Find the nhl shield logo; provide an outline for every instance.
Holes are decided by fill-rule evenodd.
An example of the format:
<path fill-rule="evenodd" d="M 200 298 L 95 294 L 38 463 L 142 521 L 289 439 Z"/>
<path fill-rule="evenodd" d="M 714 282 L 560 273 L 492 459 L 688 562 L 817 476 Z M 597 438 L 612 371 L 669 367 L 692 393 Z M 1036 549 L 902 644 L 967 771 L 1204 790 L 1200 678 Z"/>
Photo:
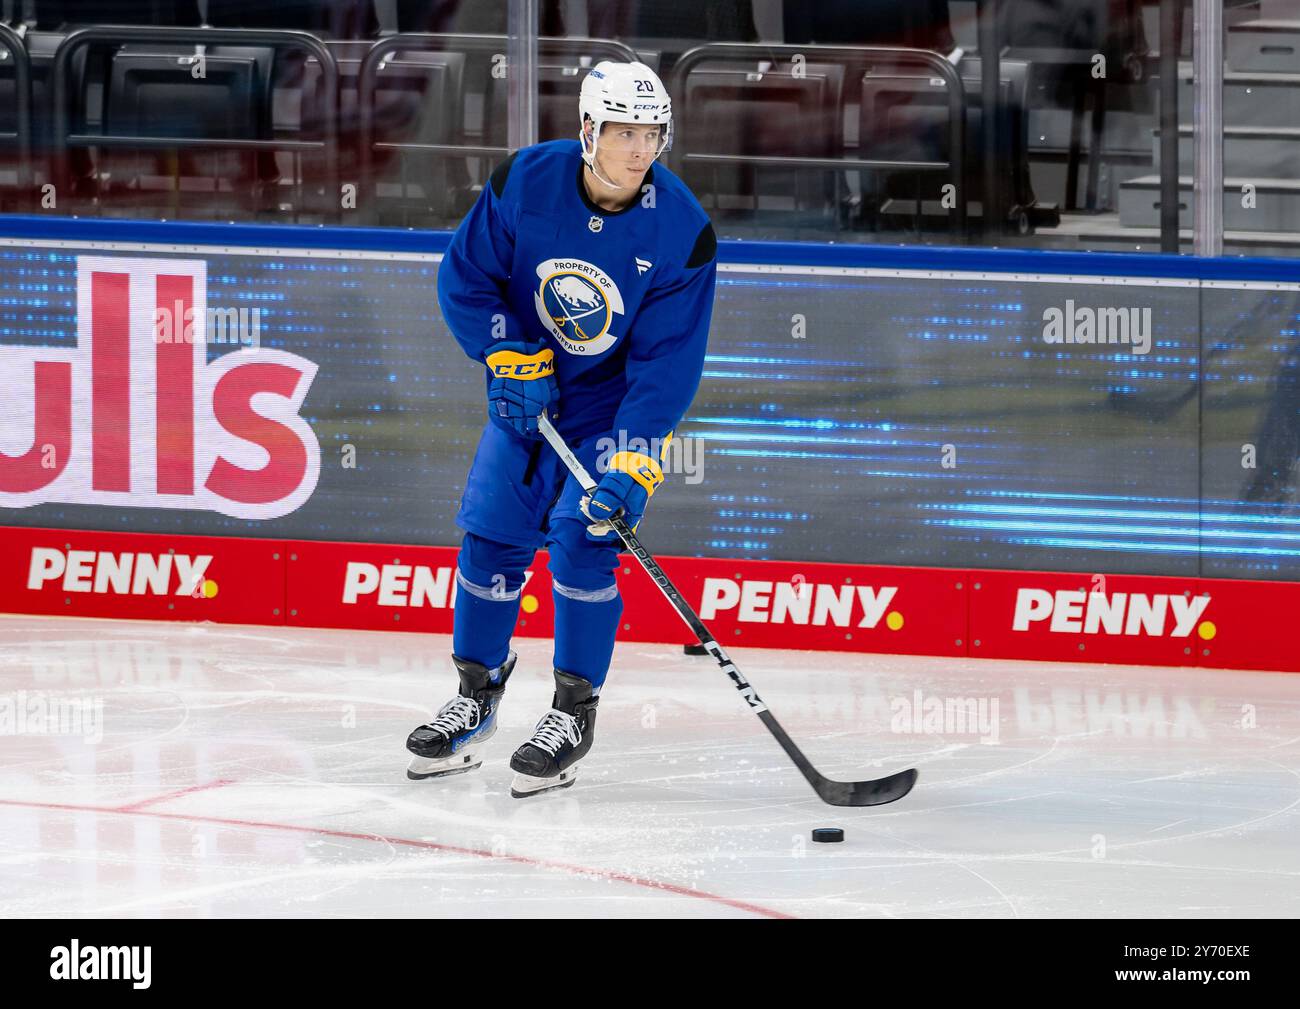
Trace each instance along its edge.
<path fill-rule="evenodd" d="M 602 231 L 603 227 L 603 219 L 597 215 L 592 215 L 588 223 L 589 230 L 594 233 L 598 233 Z"/>
<path fill-rule="evenodd" d="M 539 264 L 536 269 L 540 283 L 535 295 L 535 305 L 539 318 L 564 349 L 570 353 L 584 355 L 600 354 L 611 347 L 619 337 L 610 330 L 616 316 L 623 315 L 624 306 L 619 288 L 603 271 L 587 262 L 573 259 L 552 259 Z"/>

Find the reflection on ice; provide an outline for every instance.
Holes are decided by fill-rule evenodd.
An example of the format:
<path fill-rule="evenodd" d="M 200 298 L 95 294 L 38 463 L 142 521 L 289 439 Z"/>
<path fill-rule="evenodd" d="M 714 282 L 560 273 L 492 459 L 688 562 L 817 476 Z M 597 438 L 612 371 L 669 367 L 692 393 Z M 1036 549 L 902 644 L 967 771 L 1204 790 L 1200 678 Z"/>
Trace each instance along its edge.
<path fill-rule="evenodd" d="M 485 766 L 471 774 L 427 783 L 406 780 L 404 737 L 452 687 L 446 636 L 0 617 L 0 915 L 795 915 L 799 916 L 1294 915 L 1300 912 L 1300 857 L 1292 840 L 1300 823 L 1300 678 L 1281 674 L 738 650 L 736 660 L 821 771 L 844 779 L 917 765 L 922 779 L 910 797 L 880 810 L 822 806 L 708 658 L 686 658 L 677 646 L 621 645 L 601 704 L 601 734 L 575 789 L 522 802 L 509 797 L 508 756 L 550 702 L 549 643 L 525 640 Z M 811 845 L 808 832 L 819 825 L 845 828 L 843 845 Z"/>

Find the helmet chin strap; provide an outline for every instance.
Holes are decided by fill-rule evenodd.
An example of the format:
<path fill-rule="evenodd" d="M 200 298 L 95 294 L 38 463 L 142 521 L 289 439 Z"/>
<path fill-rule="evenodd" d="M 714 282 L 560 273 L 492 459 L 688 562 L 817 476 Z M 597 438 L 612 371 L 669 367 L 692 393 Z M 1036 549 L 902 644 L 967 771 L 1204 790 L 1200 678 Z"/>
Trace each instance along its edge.
<path fill-rule="evenodd" d="M 601 183 L 610 188 L 622 191 L 630 189 L 632 187 L 621 186 L 603 177 L 596 167 L 596 158 L 597 142 L 594 136 L 592 138 L 589 159 L 584 156 L 584 161 L 591 172 Z M 581 138 L 585 149 L 587 143 L 587 137 L 585 129 Z"/>
<path fill-rule="evenodd" d="M 592 161 L 587 164 L 588 168 L 592 173 L 601 183 L 610 188 L 622 191 L 631 189 L 632 187 L 618 185 L 607 179 L 598 171 L 595 165 L 594 153 Z"/>

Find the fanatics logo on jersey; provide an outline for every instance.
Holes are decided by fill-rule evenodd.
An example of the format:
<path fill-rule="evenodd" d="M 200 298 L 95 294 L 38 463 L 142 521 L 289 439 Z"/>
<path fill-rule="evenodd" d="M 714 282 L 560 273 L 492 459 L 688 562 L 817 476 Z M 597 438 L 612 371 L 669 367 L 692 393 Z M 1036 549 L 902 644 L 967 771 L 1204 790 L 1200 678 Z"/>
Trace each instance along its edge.
<path fill-rule="evenodd" d="M 589 220 L 588 225 L 589 230 L 594 233 L 598 233 L 602 231 L 603 227 L 603 219 L 597 215 L 593 215 Z"/>
<path fill-rule="evenodd" d="M 650 261 L 635 257 L 635 262 L 639 275 L 643 275 L 654 265 Z"/>
<path fill-rule="evenodd" d="M 540 283 L 534 299 L 539 318 L 564 349 L 572 354 L 595 355 L 607 350 L 618 340 L 618 335 L 609 331 L 615 316 L 624 314 L 624 304 L 618 287 L 605 272 L 587 262 L 573 259 L 552 259 L 539 264 L 536 269 Z"/>

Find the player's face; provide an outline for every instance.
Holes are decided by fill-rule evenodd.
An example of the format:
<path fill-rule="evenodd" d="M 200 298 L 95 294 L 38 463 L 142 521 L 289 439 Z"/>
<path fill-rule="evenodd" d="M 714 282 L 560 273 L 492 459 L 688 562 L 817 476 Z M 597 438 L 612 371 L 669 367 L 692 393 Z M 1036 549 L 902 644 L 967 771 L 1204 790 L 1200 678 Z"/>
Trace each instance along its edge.
<path fill-rule="evenodd" d="M 636 186 L 654 161 L 662 142 L 662 127 L 657 125 L 645 125 L 621 123 L 605 123 L 602 129 L 596 157 L 606 177 L 616 184 L 628 187 Z"/>

